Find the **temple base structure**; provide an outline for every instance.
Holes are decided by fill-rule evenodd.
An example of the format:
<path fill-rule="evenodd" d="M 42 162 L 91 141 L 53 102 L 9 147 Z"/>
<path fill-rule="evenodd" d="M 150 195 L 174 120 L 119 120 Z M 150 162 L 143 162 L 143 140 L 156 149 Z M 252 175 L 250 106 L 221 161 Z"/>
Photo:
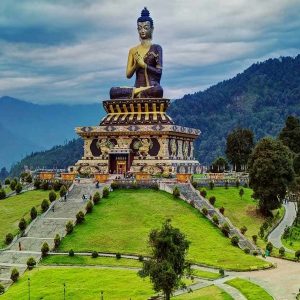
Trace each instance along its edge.
<path fill-rule="evenodd" d="M 200 134 L 200 130 L 175 125 L 171 118 L 166 114 L 166 110 L 169 103 L 168 99 L 159 98 L 155 99 L 149 98 L 139 99 L 125 99 L 109 100 L 102 102 L 107 113 L 101 122 L 99 126 L 85 127 L 77 127 L 75 132 L 84 139 L 84 155 L 76 164 L 76 168 L 79 173 L 84 174 L 106 173 L 115 174 L 136 173 L 140 172 L 147 173 L 152 175 L 159 174 L 167 175 L 179 173 L 200 173 L 201 169 L 199 162 L 194 157 L 194 141 Z"/>

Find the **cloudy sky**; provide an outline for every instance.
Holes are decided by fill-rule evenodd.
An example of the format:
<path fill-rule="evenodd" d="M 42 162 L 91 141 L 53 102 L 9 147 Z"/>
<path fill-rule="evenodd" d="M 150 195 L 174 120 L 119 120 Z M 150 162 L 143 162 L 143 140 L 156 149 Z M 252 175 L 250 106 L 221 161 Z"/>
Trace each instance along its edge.
<path fill-rule="evenodd" d="M 125 78 L 128 49 L 139 43 L 136 28 L 136 20 L 144 6 L 148 7 L 154 20 L 154 33 L 153 42 L 162 45 L 164 53 L 164 69 L 162 83 L 167 98 L 178 98 L 186 94 L 204 89 L 222 80 L 227 79 L 242 71 L 253 63 L 271 57 L 294 56 L 300 53 L 300 0 L 174 0 L 170 1 L 142 0 L 0 0 L 0 96 L 7 95 L 42 104 L 47 103 L 89 103 L 107 99 L 111 86 L 133 85 L 134 79 L 129 80 Z"/>

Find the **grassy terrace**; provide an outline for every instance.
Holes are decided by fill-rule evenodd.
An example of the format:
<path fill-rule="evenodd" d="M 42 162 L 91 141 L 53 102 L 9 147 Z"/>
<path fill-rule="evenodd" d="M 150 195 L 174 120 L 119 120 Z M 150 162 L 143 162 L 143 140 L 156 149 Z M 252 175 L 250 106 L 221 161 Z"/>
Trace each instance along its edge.
<path fill-rule="evenodd" d="M 259 299 L 268 300 L 273 300 L 273 297 L 269 294 L 262 288 L 256 284 L 247 280 L 238 278 L 236 278 L 226 282 L 226 284 L 227 284 L 237 289 L 249 300 L 255 300 Z"/>
<path fill-rule="evenodd" d="M 228 294 L 224 291 L 216 286 L 212 285 L 213 286 L 206 287 L 191 293 L 186 294 L 172 298 L 175 300 L 233 300 L 233 298 Z"/>
<path fill-rule="evenodd" d="M 101 200 L 100 204 L 94 207 L 92 214 L 87 215 L 85 223 L 77 226 L 72 234 L 63 239 L 60 250 L 68 251 L 72 248 L 75 252 L 94 251 L 105 252 L 149 255 L 149 250 L 147 242 L 149 232 L 154 228 L 160 228 L 162 222 L 167 218 L 171 218 L 173 226 L 177 227 L 186 234 L 191 243 L 188 257 L 191 261 L 223 268 L 245 270 L 254 267 L 259 267 L 268 266 L 268 263 L 258 258 L 245 254 L 238 248 L 232 246 L 229 239 L 225 238 L 218 228 L 214 226 L 195 209 L 181 200 L 173 199 L 173 196 L 165 192 L 150 190 L 117 190 L 110 194 L 109 198 Z"/>
<path fill-rule="evenodd" d="M 259 230 L 265 219 L 256 209 L 257 205 L 257 201 L 250 197 L 253 193 L 252 189 L 248 188 L 244 188 L 244 194 L 242 198 L 239 196 L 239 192 L 240 188 L 232 187 L 226 189 L 223 187 L 217 187 L 212 190 L 207 189 L 207 200 L 211 195 L 216 197 L 215 207 L 219 208 L 223 206 L 225 209 L 224 215 L 229 218 L 233 225 L 239 228 L 246 226 L 248 230 L 245 235 L 251 240 L 253 235 L 258 235 Z M 265 242 L 258 237 L 258 245 L 262 247 L 265 245 Z M 283 213 L 283 209 L 280 209 L 281 216 Z M 274 215 L 278 211 L 273 211 Z"/>
<path fill-rule="evenodd" d="M 28 221 L 30 217 L 30 211 L 33 206 L 36 206 L 38 210 L 41 203 L 44 198 L 48 199 L 48 195 L 49 191 L 35 190 L 37 191 L 29 191 L 25 193 L 18 195 L 12 196 L 6 199 L 0 201 L 0 218 L 1 222 L 0 231 L 0 248 L 4 247 L 4 239 L 7 233 L 12 232 L 10 233 L 16 234 L 18 231 L 18 225 L 20 218 L 25 217 Z"/>
<path fill-rule="evenodd" d="M 50 300 L 63 299 L 63 284 L 66 283 L 66 299 L 81 299 L 90 300 L 99 299 L 101 291 L 103 291 L 104 299 L 119 300 L 129 299 L 140 300 L 144 300 L 155 294 L 148 279 L 141 279 L 137 274 L 136 270 L 113 269 L 109 268 L 69 267 L 40 267 L 25 273 L 4 295 L 0 296 L 0 300 L 9 300 L 13 299 L 24 300 L 28 300 L 28 278 L 30 278 L 31 292 L 31 299 L 37 299 Z M 230 296 L 220 289 L 214 286 L 210 286 L 197 291 L 172 298 L 178 300 L 206 299 L 223 300 L 233 300 Z M 193 282 L 189 280 L 185 280 L 187 286 Z"/>
<path fill-rule="evenodd" d="M 293 226 L 291 230 L 290 228 L 290 235 L 285 239 L 282 238 L 282 242 L 287 248 L 295 250 L 295 251 L 300 250 L 300 226 Z"/>

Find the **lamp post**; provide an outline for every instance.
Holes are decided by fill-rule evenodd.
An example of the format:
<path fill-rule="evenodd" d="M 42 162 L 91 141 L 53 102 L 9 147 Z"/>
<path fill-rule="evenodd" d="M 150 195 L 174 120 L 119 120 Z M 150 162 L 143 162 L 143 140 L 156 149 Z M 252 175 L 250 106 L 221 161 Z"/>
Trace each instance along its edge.
<path fill-rule="evenodd" d="M 30 278 L 28 278 L 28 299 L 30 300 Z"/>
<path fill-rule="evenodd" d="M 65 283 L 63 284 L 64 288 L 64 300 L 66 299 L 66 284 Z"/>

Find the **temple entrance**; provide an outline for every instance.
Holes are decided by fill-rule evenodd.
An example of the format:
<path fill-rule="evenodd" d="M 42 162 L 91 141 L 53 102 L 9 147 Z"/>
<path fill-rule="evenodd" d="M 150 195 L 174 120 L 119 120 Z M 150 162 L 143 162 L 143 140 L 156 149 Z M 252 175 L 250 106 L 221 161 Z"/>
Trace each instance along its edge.
<path fill-rule="evenodd" d="M 129 149 L 124 150 L 122 149 L 114 149 L 109 155 L 109 173 L 112 174 L 124 174 L 128 172 L 129 172 L 132 163 L 133 157 Z"/>

